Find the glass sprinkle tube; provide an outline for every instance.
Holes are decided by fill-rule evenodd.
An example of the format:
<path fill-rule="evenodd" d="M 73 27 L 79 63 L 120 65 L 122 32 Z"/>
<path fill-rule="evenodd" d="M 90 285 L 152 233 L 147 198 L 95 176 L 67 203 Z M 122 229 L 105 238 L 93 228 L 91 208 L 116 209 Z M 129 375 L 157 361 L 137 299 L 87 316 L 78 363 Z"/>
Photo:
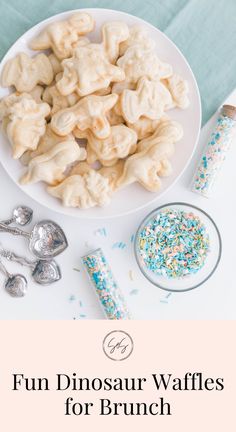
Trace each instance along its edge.
<path fill-rule="evenodd" d="M 116 320 L 129 319 L 130 317 L 125 301 L 124 297 L 115 280 L 112 272 L 108 262 L 103 252 L 100 248 L 93 251 L 82 257 L 82 261 L 87 271 L 89 278 L 93 285 L 99 298 L 101 304 L 107 318 L 111 320 Z"/>
<path fill-rule="evenodd" d="M 192 191 L 200 194 L 208 198 L 211 196 L 215 182 L 222 166 L 231 143 L 236 131 L 236 107 L 229 105 L 224 105 L 220 114 L 217 119 L 215 127 L 205 148 L 202 156 L 194 176 L 192 187 Z"/>

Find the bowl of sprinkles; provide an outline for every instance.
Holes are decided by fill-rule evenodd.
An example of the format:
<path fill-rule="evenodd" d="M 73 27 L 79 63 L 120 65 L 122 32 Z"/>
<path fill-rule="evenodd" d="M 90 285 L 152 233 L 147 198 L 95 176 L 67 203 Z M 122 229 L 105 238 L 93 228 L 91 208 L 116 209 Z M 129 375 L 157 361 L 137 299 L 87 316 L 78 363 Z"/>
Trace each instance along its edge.
<path fill-rule="evenodd" d="M 221 256 L 222 245 L 220 233 L 214 221 L 206 212 L 195 206 L 184 203 L 170 203 L 159 207 L 150 213 L 142 222 L 137 231 L 134 244 L 136 260 L 142 272 L 147 279 L 158 287 L 168 291 L 177 292 L 189 291 L 201 285 L 209 279 L 216 269 L 219 263 Z"/>

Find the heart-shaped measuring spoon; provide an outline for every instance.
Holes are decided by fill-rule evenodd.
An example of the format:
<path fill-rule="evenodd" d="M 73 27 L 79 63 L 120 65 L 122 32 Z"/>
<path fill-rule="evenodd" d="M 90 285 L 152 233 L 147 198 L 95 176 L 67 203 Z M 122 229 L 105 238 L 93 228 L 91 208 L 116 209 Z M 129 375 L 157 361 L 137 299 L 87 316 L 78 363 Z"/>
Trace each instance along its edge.
<path fill-rule="evenodd" d="M 23 236 L 28 239 L 30 251 L 37 257 L 43 259 L 51 258 L 56 256 L 63 252 L 68 246 L 68 243 L 65 234 L 60 226 L 54 222 L 49 220 L 44 220 L 39 222 L 35 225 L 30 233 L 17 228 L 10 227 L 0 222 L 0 232 L 4 232 L 19 236 Z"/>
<path fill-rule="evenodd" d="M 0 222 L 6 225 L 9 225 L 13 223 L 16 223 L 17 225 L 24 226 L 28 224 L 32 221 L 33 214 L 33 210 L 31 208 L 24 206 L 18 206 L 13 210 L 12 217 L 7 220 Z"/>
<path fill-rule="evenodd" d="M 51 260 L 41 260 L 32 261 L 27 259 L 27 258 L 16 255 L 14 252 L 0 248 L 0 255 L 10 261 L 13 261 L 30 268 L 32 273 L 31 273 L 33 278 L 36 283 L 43 285 L 48 285 L 53 283 L 61 279 L 61 272 L 59 267 L 55 260 L 51 259 Z"/>
<path fill-rule="evenodd" d="M 13 297 L 23 297 L 26 295 L 27 291 L 27 281 L 25 277 L 21 274 L 10 274 L 7 270 L 6 268 L 0 260 L 0 271 L 6 278 L 4 285 L 5 288 L 8 293 Z"/>

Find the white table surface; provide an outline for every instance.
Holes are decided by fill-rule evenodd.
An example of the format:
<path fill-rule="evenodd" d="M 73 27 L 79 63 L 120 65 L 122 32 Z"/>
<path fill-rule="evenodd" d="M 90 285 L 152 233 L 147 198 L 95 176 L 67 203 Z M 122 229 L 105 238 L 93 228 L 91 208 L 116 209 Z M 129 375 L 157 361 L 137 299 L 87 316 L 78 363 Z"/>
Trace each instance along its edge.
<path fill-rule="evenodd" d="M 213 197 L 207 199 L 191 192 L 189 186 L 197 162 L 216 116 L 213 117 L 202 130 L 197 150 L 187 170 L 175 186 L 153 205 L 130 215 L 109 220 L 83 220 L 60 215 L 34 202 L 16 186 L 0 165 L 0 219 L 9 218 L 15 205 L 24 204 L 34 208 L 34 222 L 46 218 L 54 220 L 62 226 L 68 238 L 69 247 L 57 260 L 62 269 L 63 277 L 61 281 L 48 287 L 42 287 L 34 284 L 29 276 L 29 290 L 26 297 L 19 299 L 13 299 L 1 288 L 0 293 L 0 319 L 100 319 L 104 317 L 96 296 L 81 265 L 80 257 L 92 248 L 101 247 L 108 258 L 118 282 L 123 291 L 133 319 L 236 319 L 236 279 L 235 275 L 236 257 L 236 230 L 234 223 L 236 216 L 236 200 L 234 188 L 236 184 L 236 145 L 232 147 L 229 155 L 226 160 Z M 203 285 L 198 289 L 185 293 L 168 294 L 149 283 L 140 272 L 134 258 L 132 237 L 142 219 L 157 206 L 174 201 L 182 201 L 199 206 L 213 217 L 222 235 L 223 251 L 221 262 L 215 274 Z M 1 233 L 0 240 L 5 247 L 23 255 L 27 255 L 27 244 L 25 239 Z M 9 271 L 29 274 L 28 269 L 6 262 Z M 236 90 L 226 101 L 236 105 Z M 0 282 L 2 287 L 5 278 L 0 274 Z"/>

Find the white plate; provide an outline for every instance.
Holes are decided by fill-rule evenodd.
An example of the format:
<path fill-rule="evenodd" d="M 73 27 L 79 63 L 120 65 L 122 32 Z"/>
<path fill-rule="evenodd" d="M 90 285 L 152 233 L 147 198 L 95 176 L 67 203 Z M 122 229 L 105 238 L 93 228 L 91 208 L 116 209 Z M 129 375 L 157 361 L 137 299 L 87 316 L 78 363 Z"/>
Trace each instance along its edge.
<path fill-rule="evenodd" d="M 175 72 L 187 79 L 190 87 L 190 107 L 185 110 L 177 109 L 169 111 L 168 115 L 182 124 L 184 131 L 184 136 L 181 141 L 176 144 L 176 151 L 171 161 L 173 166 L 173 172 L 170 177 L 163 179 L 162 190 L 158 193 L 150 193 L 137 184 L 131 185 L 125 189 L 114 194 L 111 204 L 104 208 L 95 208 L 84 210 L 63 207 L 59 201 L 51 196 L 46 192 L 45 185 L 41 183 L 39 184 L 23 186 L 19 185 L 18 181 L 24 170 L 20 162 L 12 159 L 10 146 L 5 136 L 1 132 L 0 159 L 2 164 L 9 175 L 18 186 L 33 199 L 57 212 L 77 217 L 90 218 L 106 218 L 127 214 L 142 208 L 158 199 L 162 195 L 175 183 L 186 168 L 191 158 L 196 147 L 200 129 L 201 117 L 201 106 L 198 88 L 195 78 L 191 69 L 186 60 L 174 43 L 167 38 L 162 32 L 150 24 L 134 16 L 118 11 L 103 9 L 83 9 L 92 15 L 96 22 L 96 30 L 89 35 L 93 41 L 100 41 L 100 28 L 104 22 L 115 20 L 120 20 L 125 22 L 130 26 L 138 24 L 141 25 L 148 30 L 150 37 L 156 41 L 156 51 L 161 60 L 165 61 L 171 64 Z M 1 63 L 0 72 L 5 62 L 20 52 L 25 52 L 29 54 L 36 54 L 28 48 L 28 42 L 40 32 L 45 27 L 52 22 L 64 19 L 76 11 L 69 11 L 52 17 L 36 25 L 19 38 L 6 54 Z M 0 88 L 0 97 L 3 97 L 10 92 L 6 89 Z"/>

